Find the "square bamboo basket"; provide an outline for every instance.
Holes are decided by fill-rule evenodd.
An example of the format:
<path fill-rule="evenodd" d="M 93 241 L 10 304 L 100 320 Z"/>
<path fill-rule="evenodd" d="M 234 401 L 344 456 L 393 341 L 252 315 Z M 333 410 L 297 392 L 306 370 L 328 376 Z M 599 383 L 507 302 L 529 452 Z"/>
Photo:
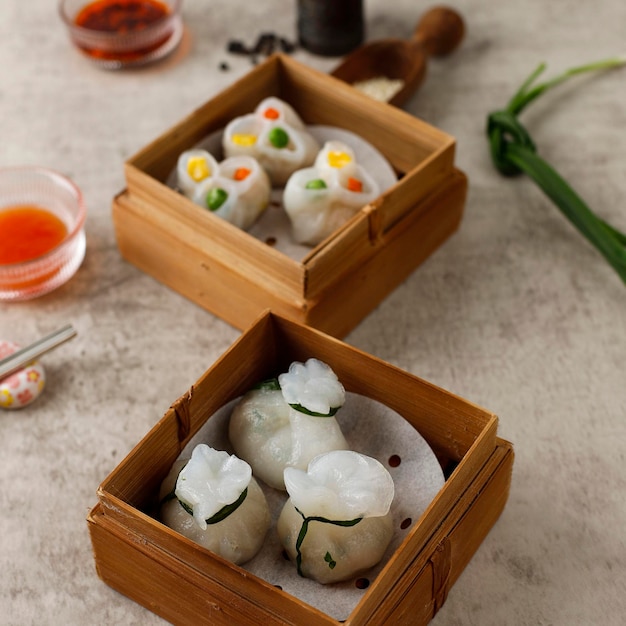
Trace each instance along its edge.
<path fill-rule="evenodd" d="M 394 106 L 378 102 L 333 77 L 307 67 L 280 53 L 269 58 L 134 155 L 125 165 L 126 188 L 113 200 L 113 218 L 119 250 L 126 260 L 239 329 L 244 329 L 266 309 L 342 338 L 456 230 L 461 220 L 468 185 L 465 175 L 454 166 L 455 139 Z M 181 153 L 224 126 L 235 117 L 250 113 L 262 99 L 274 95 L 290 103 L 306 123 L 339 127 L 362 137 L 387 158 L 399 180 L 376 200 L 360 210 L 352 219 L 298 261 L 197 206 L 165 184 Z"/>
<path fill-rule="evenodd" d="M 512 445 L 497 436 L 497 416 L 322 332 L 267 311 L 261 315 L 219 360 L 182 396 L 98 488 L 98 503 L 88 517 L 97 570 L 104 582 L 174 624 L 255 625 L 338 626 L 341 622 L 243 569 L 228 562 L 174 532 L 151 516 L 161 482 L 185 445 L 220 407 L 246 392 L 257 381 L 277 374 L 293 362 L 314 356 L 330 364 L 347 390 L 365 395 L 394 409 L 420 433 L 436 453 L 446 476 L 445 484 L 367 589 L 344 623 L 349 626 L 420 625 L 428 623 L 445 601 L 448 592 L 503 510 L 509 490 L 513 460 Z"/>

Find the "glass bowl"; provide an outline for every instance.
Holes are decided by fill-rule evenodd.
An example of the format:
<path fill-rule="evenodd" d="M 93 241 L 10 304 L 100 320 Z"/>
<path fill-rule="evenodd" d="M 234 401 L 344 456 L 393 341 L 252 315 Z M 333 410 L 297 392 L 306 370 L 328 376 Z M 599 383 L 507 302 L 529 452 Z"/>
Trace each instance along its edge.
<path fill-rule="evenodd" d="M 115 69 L 146 64 L 162 58 L 171 53 L 178 45 L 182 37 L 183 29 L 181 14 L 182 0 L 59 0 L 59 13 L 68 30 L 70 39 L 79 50 L 93 62 L 106 69 Z"/>
<path fill-rule="evenodd" d="M 42 209 L 60 220 L 64 224 L 66 232 L 61 241 L 48 251 L 30 259 L 17 262 L 5 261 L 7 257 L 4 253 L 0 259 L 0 301 L 14 301 L 31 299 L 49 292 L 59 287 L 73 276 L 83 261 L 86 246 L 84 228 L 86 209 L 81 191 L 71 180 L 56 172 L 41 167 L 14 167 L 0 169 L 0 218 L 7 217 L 10 211 L 14 214 L 25 207 Z M 0 252 L 3 244 L 8 251 L 8 241 L 4 245 L 0 235 Z"/>

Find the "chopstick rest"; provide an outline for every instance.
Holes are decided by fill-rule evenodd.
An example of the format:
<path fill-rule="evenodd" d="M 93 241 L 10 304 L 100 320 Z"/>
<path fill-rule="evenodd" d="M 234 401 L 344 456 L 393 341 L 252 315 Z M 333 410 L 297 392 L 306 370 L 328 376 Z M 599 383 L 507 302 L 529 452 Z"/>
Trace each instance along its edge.
<path fill-rule="evenodd" d="M 37 360 L 0 380 L 0 407 L 6 409 L 17 409 L 25 407 L 37 399 L 44 389 L 46 381 L 45 369 Z M 0 356 L 10 355 L 20 350 L 20 346 L 12 342 L 0 340 Z"/>
<path fill-rule="evenodd" d="M 19 409 L 31 404 L 43 391 L 46 381 L 45 369 L 37 360 L 37 358 L 75 336 L 76 332 L 72 327 L 68 325 L 24 348 L 15 343 L 0 339 L 0 408 L 11 409 Z"/>

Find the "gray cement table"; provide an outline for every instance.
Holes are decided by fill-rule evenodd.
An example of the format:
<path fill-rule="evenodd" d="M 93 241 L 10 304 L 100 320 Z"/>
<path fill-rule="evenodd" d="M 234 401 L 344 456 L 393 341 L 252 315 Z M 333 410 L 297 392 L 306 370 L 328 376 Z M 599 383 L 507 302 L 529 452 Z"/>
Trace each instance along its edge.
<path fill-rule="evenodd" d="M 462 229 L 346 338 L 348 342 L 491 410 L 501 416 L 500 434 L 514 443 L 517 455 L 509 504 L 433 622 L 439 626 L 622 624 L 626 611 L 626 289 L 610 268 L 526 178 L 505 180 L 491 167 L 484 132 L 486 113 L 504 104 L 540 61 L 549 63 L 548 74 L 625 51 L 626 4 L 620 0 L 495 3 L 484 0 L 463 0 L 455 4 L 467 19 L 468 35 L 460 50 L 450 58 L 431 62 L 427 82 L 405 108 L 458 138 L 458 165 L 469 175 L 470 191 Z M 255 3 L 238 0 L 207 3 L 187 0 L 184 10 L 186 29 L 181 48 L 166 62 L 141 70 L 114 74 L 94 68 L 70 46 L 52 0 L 3 0 L 0 27 L 0 166 L 35 164 L 53 167 L 71 176 L 84 191 L 88 207 L 86 260 L 77 275 L 59 291 L 29 303 L 0 305 L 0 336 L 25 344 L 67 323 L 73 323 L 80 336 L 44 358 L 49 387 L 39 401 L 23 412 L 0 412 L 0 624 L 24 626 L 30 624 L 158 624 L 160 619 L 107 587 L 96 576 L 85 520 L 99 484 L 172 403 L 237 338 L 238 332 L 122 261 L 116 247 L 111 220 L 111 198 L 124 187 L 122 161 L 249 69 L 249 59 L 229 56 L 223 51 L 231 36 L 251 42 L 265 29 L 294 38 L 295 3 L 273 0 Z M 603 218 L 626 230 L 626 69 L 576 80 L 538 101 L 524 118 L 544 154 Z M 409 36 L 419 14 L 429 6 L 403 0 L 366 2 L 368 37 Z M 337 62 L 300 52 L 295 57 L 326 72 Z"/>

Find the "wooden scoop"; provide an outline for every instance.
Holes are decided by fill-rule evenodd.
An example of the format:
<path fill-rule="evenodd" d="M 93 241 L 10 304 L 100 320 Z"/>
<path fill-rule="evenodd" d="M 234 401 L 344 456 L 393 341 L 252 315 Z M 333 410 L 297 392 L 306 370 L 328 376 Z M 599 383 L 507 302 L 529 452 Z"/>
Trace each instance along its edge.
<path fill-rule="evenodd" d="M 388 38 L 365 44 L 348 55 L 331 74 L 336 77 L 350 84 L 371 79 L 383 77 L 389 79 L 403 81 L 402 88 L 387 101 L 391 104 L 401 106 L 420 85 L 425 77 L 428 55 L 443 56 L 449 54 L 460 44 L 465 32 L 465 26 L 462 17 L 455 11 L 446 7 L 434 7 L 425 13 L 420 20 L 411 39 Z"/>

